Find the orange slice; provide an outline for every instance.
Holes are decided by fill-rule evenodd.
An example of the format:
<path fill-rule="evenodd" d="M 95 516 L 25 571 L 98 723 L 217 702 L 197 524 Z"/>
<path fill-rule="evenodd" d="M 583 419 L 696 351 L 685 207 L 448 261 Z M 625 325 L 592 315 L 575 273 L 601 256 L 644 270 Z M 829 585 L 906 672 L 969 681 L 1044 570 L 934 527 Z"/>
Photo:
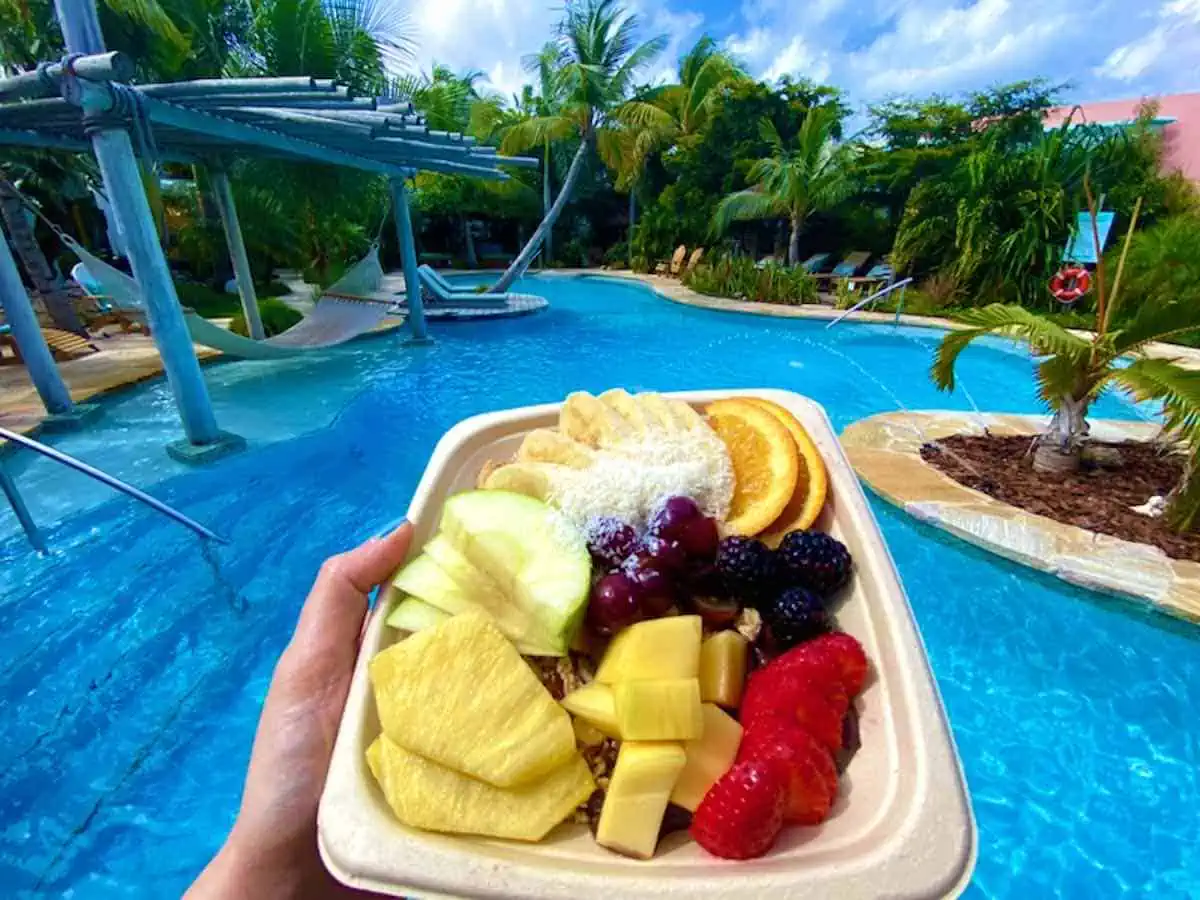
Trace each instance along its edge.
<path fill-rule="evenodd" d="M 746 397 L 747 401 L 770 412 L 784 424 L 796 444 L 799 454 L 799 471 L 796 487 L 791 499 L 777 519 L 760 537 L 770 546 L 775 548 L 789 531 L 808 529 L 819 515 L 826 499 L 828 484 L 827 473 L 818 449 L 810 436 L 796 417 L 787 409 L 771 401 L 755 397 Z"/>
<path fill-rule="evenodd" d="M 705 408 L 708 424 L 726 445 L 733 467 L 736 482 L 726 529 L 729 534 L 757 535 L 776 521 L 793 496 L 799 472 L 799 454 L 796 443 L 785 426 L 771 413 L 744 399 L 735 398 L 713 402 Z"/>

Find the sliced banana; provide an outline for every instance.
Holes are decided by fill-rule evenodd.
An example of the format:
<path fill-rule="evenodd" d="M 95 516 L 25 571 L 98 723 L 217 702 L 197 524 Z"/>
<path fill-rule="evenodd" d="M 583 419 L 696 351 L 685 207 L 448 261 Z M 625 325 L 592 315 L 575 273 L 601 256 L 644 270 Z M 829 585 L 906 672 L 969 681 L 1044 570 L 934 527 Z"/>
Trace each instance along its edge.
<path fill-rule="evenodd" d="M 549 429 L 535 429 L 526 435 L 517 453 L 517 461 L 522 462 L 540 462 L 560 464 L 575 469 L 586 469 L 594 463 L 594 453 L 592 449 L 560 432 Z"/>
<path fill-rule="evenodd" d="M 490 473 L 482 487 L 489 490 L 502 490 L 525 495 L 543 501 L 547 500 L 551 493 L 554 470 L 560 468 L 548 463 L 530 463 L 518 462 L 501 466 Z"/>
<path fill-rule="evenodd" d="M 690 431 L 710 428 L 698 412 L 688 403 L 676 399 L 665 398 L 677 423 L 682 430 Z"/>
<path fill-rule="evenodd" d="M 644 411 L 646 421 L 653 426 L 672 432 L 680 430 L 680 426 L 667 400 L 659 394 L 650 392 L 636 395 L 635 400 Z"/>
<path fill-rule="evenodd" d="M 561 409 L 559 424 L 560 431 L 568 437 L 594 448 L 612 446 L 632 436 L 632 426 L 612 409 L 594 396 L 585 392 L 577 392 L 568 395 Z"/>
<path fill-rule="evenodd" d="M 647 416 L 645 411 L 635 398 L 622 388 L 614 388 L 599 395 L 599 399 L 627 422 L 635 435 L 644 434 L 648 426 Z"/>

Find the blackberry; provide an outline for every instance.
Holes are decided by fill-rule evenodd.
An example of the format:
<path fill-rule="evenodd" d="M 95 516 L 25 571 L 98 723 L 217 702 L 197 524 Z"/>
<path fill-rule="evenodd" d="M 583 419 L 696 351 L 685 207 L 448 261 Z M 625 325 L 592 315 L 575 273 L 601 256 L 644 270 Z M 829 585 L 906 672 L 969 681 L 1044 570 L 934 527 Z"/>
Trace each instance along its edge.
<path fill-rule="evenodd" d="M 720 541 L 714 567 L 730 593 L 754 605 L 772 595 L 778 584 L 779 565 L 773 552 L 762 542 L 749 537 L 731 536 Z"/>
<path fill-rule="evenodd" d="M 813 531 L 794 531 L 785 536 L 776 553 L 788 583 L 807 588 L 826 598 L 845 585 L 849 579 L 853 563 L 849 551 L 840 541 L 824 533 Z"/>
<path fill-rule="evenodd" d="M 822 598 L 801 586 L 784 590 L 767 608 L 764 614 L 772 635 L 781 650 L 785 650 L 805 640 L 812 638 L 828 629 L 829 619 Z"/>

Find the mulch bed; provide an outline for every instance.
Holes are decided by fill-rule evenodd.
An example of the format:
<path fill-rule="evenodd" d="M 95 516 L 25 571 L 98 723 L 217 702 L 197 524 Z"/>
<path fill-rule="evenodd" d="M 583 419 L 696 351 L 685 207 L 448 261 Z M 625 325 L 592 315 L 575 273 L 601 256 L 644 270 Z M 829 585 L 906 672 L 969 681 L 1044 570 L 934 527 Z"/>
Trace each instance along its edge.
<path fill-rule="evenodd" d="M 922 446 L 921 458 L 958 482 L 1008 504 L 1080 528 L 1158 547 L 1172 558 L 1200 561 L 1200 534 L 1177 534 L 1170 529 L 1162 518 L 1155 519 L 1133 512 L 1129 507 L 1143 505 L 1152 495 L 1166 495 L 1176 484 L 1184 467 L 1179 456 L 1162 455 L 1154 445 L 1143 443 L 1111 443 L 1093 442 L 1091 446 L 1116 448 L 1121 453 L 1121 465 L 1108 469 L 1092 468 L 1073 475 L 1042 475 L 1033 471 L 1029 451 L 1031 437 L 1013 437 L 956 435 Z"/>

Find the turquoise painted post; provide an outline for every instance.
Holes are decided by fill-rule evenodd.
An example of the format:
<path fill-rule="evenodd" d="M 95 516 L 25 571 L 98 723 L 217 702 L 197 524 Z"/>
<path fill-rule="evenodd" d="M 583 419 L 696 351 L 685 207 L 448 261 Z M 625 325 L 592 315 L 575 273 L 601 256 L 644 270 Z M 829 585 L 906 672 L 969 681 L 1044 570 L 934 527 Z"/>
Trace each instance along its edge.
<path fill-rule="evenodd" d="M 206 168 L 214 191 L 234 271 L 249 336 L 255 340 L 263 340 L 265 336 L 260 314 L 252 275 L 227 173 L 219 166 L 211 165 Z"/>
<path fill-rule="evenodd" d="M 418 268 L 413 230 L 406 189 L 402 179 L 393 177 L 390 182 L 393 196 L 393 205 L 399 244 L 402 256 L 409 321 L 413 341 L 424 342 L 429 341 L 423 307 L 423 301 Z"/>
<path fill-rule="evenodd" d="M 187 438 L 166 447 L 172 457 L 185 462 L 207 461 L 244 447 L 242 438 L 218 430 L 210 399 L 158 237 L 128 133 L 122 122 L 104 118 L 108 109 L 95 107 L 103 92 L 82 91 L 85 128 L 100 166 L 108 197 L 125 233 L 130 264 L 146 305 L 149 322 Z M 94 0 L 56 0 L 57 15 L 69 53 L 104 53 L 105 49 Z"/>
<path fill-rule="evenodd" d="M 21 279 L 4 233 L 0 230 L 0 302 L 30 377 L 47 412 L 52 415 L 63 415 L 71 413 L 73 406 L 68 389 L 59 372 L 50 350 L 46 343 L 28 294 Z"/>

